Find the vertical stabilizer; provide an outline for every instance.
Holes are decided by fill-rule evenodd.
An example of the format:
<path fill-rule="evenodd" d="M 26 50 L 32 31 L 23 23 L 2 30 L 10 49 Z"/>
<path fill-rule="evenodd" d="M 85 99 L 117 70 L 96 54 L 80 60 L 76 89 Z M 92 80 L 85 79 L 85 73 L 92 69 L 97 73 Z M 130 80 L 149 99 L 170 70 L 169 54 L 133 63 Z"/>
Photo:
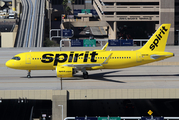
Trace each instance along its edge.
<path fill-rule="evenodd" d="M 141 49 L 138 50 L 141 51 L 165 51 L 165 47 L 167 42 L 168 36 L 170 29 L 171 24 L 162 24 L 158 29 L 148 41 Z"/>

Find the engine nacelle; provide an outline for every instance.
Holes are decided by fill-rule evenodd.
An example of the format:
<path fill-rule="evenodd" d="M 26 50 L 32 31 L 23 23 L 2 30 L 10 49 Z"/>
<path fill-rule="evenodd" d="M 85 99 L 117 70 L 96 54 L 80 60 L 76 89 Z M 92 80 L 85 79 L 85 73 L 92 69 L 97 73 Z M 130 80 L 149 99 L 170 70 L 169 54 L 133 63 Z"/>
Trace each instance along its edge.
<path fill-rule="evenodd" d="M 66 77 L 73 77 L 73 74 L 75 74 L 75 69 L 73 67 L 61 66 L 57 66 L 56 69 L 57 77 L 63 77 L 61 78 Z"/>

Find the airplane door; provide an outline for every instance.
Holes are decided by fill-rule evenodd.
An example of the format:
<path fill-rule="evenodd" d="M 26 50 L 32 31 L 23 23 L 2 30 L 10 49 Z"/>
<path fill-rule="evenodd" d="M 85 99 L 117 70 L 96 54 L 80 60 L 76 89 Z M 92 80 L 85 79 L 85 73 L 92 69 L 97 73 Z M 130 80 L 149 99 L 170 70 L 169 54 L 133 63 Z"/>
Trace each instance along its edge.
<path fill-rule="evenodd" d="M 30 54 L 26 54 L 26 64 L 31 64 L 31 55 Z"/>
<path fill-rule="evenodd" d="M 137 62 L 141 62 L 142 60 L 142 58 L 141 53 L 137 53 L 136 56 L 136 60 Z"/>

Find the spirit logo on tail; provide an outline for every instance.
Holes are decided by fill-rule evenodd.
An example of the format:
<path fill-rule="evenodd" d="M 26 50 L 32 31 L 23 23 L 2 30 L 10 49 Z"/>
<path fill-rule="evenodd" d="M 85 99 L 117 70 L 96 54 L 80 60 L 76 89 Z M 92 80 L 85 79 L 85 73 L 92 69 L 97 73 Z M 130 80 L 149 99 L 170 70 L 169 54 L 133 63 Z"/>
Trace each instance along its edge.
<path fill-rule="evenodd" d="M 165 28 L 165 26 L 162 26 L 162 29 L 160 29 L 161 32 L 157 35 L 156 36 L 155 40 L 153 42 L 150 46 L 150 48 L 152 51 L 156 48 L 154 47 L 158 47 L 159 42 L 162 38 L 162 37 L 165 33 L 165 31 L 166 33 L 168 29 Z"/>

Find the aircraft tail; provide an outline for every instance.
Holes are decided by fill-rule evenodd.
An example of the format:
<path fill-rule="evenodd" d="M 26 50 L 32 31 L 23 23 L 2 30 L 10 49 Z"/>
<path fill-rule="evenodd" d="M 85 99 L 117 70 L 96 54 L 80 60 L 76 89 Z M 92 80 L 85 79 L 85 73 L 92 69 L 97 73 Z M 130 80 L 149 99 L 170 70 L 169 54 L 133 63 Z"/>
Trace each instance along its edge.
<path fill-rule="evenodd" d="M 165 51 L 166 41 L 167 43 L 168 36 L 170 29 L 171 24 L 162 24 L 158 29 L 148 41 L 141 49 L 138 50 L 141 51 L 161 51 L 161 52 Z"/>

